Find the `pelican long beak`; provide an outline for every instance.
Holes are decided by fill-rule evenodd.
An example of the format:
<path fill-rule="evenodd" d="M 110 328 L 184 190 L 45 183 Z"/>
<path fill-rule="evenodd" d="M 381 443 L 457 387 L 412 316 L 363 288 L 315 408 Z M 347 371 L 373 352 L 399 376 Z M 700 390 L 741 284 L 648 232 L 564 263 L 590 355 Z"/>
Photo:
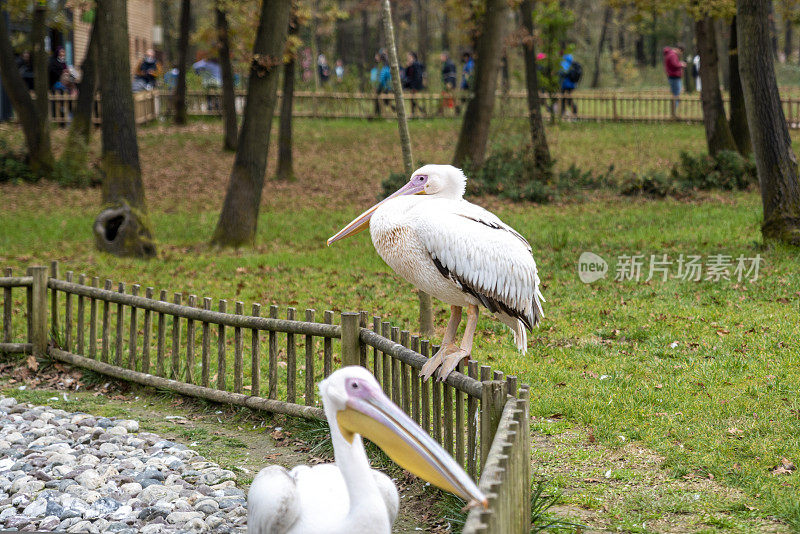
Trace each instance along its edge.
<path fill-rule="evenodd" d="M 377 208 L 389 200 L 399 196 L 419 194 L 423 192 L 423 187 L 412 182 L 409 182 L 397 191 L 365 211 L 348 224 L 337 233 L 327 240 L 328 247 L 334 242 L 355 234 L 367 227 L 370 219 Z"/>
<path fill-rule="evenodd" d="M 351 442 L 354 434 L 360 434 L 379 446 L 394 462 L 419 477 L 442 489 L 458 495 L 468 503 L 468 507 L 481 506 L 488 508 L 488 501 L 486 497 L 458 463 L 433 439 L 380 390 L 373 390 L 367 395 L 347 399 L 346 408 L 337 412 L 337 422 L 344 437 Z"/>

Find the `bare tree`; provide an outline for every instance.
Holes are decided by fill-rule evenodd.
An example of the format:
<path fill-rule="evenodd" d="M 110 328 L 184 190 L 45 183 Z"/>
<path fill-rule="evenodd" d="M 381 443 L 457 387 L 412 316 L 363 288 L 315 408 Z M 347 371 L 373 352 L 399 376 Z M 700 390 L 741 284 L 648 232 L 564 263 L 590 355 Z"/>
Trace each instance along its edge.
<path fill-rule="evenodd" d="M 590 87 L 593 88 L 599 88 L 601 61 L 603 47 L 606 40 L 607 35 L 613 12 L 613 8 L 611 6 L 607 6 L 604 13 L 603 24 L 602 24 L 594 59 L 594 70 Z"/>
<path fill-rule="evenodd" d="M 477 54 L 474 84 L 474 95 L 467 105 L 453 159 L 453 165 L 461 167 L 468 162 L 479 167 L 484 162 L 490 126 L 495 103 L 495 92 L 503 48 L 504 25 L 508 5 L 506 0 L 486 0 L 485 10 L 482 20 L 482 32 L 477 41 Z"/>
<path fill-rule="evenodd" d="M 296 53 L 292 53 L 283 66 L 283 81 L 281 105 L 279 122 L 278 155 L 278 160 L 276 174 L 276 179 L 287 180 L 294 178 L 293 165 L 293 142 L 292 135 L 294 84 L 295 86 Z M 288 32 L 290 36 L 298 34 L 299 22 L 296 17 L 292 16 Z"/>
<path fill-rule="evenodd" d="M 730 113 L 729 126 L 739 153 L 746 157 L 752 153 L 752 148 L 742 85 L 739 69 L 737 26 L 737 20 L 735 14 L 732 18 L 730 27 L 729 50 L 730 90 Z"/>
<path fill-rule="evenodd" d="M 768 20 L 772 5 L 770 0 L 737 0 L 737 31 L 739 47 L 739 67 L 762 198 L 764 218 L 762 233 L 765 239 L 773 239 L 800 246 L 800 182 L 797 159 L 791 148 L 791 141 L 778 90 L 772 58 L 772 45 Z"/>
<path fill-rule="evenodd" d="M 382 11 L 385 35 L 389 57 L 396 112 L 405 172 L 409 179 L 414 170 L 413 158 L 407 119 L 404 103 L 395 39 L 390 0 L 382 0 Z M 419 304 L 419 316 L 420 334 L 427 336 L 433 335 L 433 314 L 431 296 L 418 290 Z"/>
<path fill-rule="evenodd" d="M 429 19 L 429 0 L 414 0 L 415 8 L 417 16 L 417 53 L 420 60 L 427 65 L 430 39 L 428 25 Z"/>
<path fill-rule="evenodd" d="M 211 243 L 220 246 L 240 246 L 253 244 L 255 238 L 259 210 L 266 169 L 271 124 L 277 97 L 276 93 L 286 40 L 292 2 L 281 0 L 263 0 L 253 51 L 248 84 L 248 95 L 234 163 L 222 210 Z"/>
<path fill-rule="evenodd" d="M 40 123 L 39 127 L 42 134 L 49 139 L 50 121 L 48 110 L 49 104 L 49 90 L 48 53 L 45 47 L 45 40 L 47 33 L 47 12 L 48 4 L 44 2 L 36 2 L 34 8 L 31 32 L 32 50 L 32 59 L 34 75 L 34 90 L 36 97 L 37 118 Z"/>
<path fill-rule="evenodd" d="M 88 47 L 81 68 L 82 76 L 78 88 L 78 96 L 64 150 L 60 160 L 68 171 L 74 175 L 85 171 L 87 167 L 88 149 L 92 131 L 92 114 L 96 94 L 97 80 L 97 51 L 99 44 L 98 18 L 96 17 L 90 34 Z"/>
<path fill-rule="evenodd" d="M 224 130 L 224 150 L 236 150 L 238 127 L 237 122 L 234 79 L 231 56 L 227 18 L 221 0 L 216 0 L 215 7 L 218 52 L 220 64 L 222 81 L 222 110 Z"/>
<path fill-rule="evenodd" d="M 46 104 L 44 108 L 45 117 L 41 116 L 40 108 L 31 97 L 27 87 L 17 67 L 11 42 L 5 12 L 0 12 L 0 76 L 2 83 L 15 111 L 16 116 L 22 128 L 26 143 L 28 164 L 33 172 L 40 176 L 47 176 L 52 172 L 54 160 L 51 148 Z M 48 99 L 45 95 L 45 104 Z"/>
<path fill-rule="evenodd" d="M 713 155 L 722 150 L 736 150 L 736 146 L 725 114 L 720 87 L 717 49 L 714 22 L 710 16 L 702 16 L 695 21 L 695 33 L 700 56 L 701 97 L 706 138 L 709 153 Z"/>
<path fill-rule="evenodd" d="M 176 124 L 182 125 L 186 124 L 187 120 L 186 89 L 186 79 L 188 67 L 188 51 L 191 16 L 191 0 L 181 0 L 181 8 L 178 46 L 178 78 L 177 76 L 174 98 L 174 120 Z"/>
<path fill-rule="evenodd" d="M 539 168 L 546 168 L 550 166 L 551 158 L 547 142 L 541 111 L 541 105 L 538 93 L 538 71 L 536 63 L 536 54 L 533 23 L 533 16 L 534 0 L 523 0 L 520 4 L 520 15 L 525 33 L 522 46 L 525 65 L 525 76 L 532 147 L 536 163 Z"/>
<path fill-rule="evenodd" d="M 101 96 L 103 107 L 102 134 L 102 147 L 100 167 L 102 178 L 102 203 L 105 208 L 96 219 L 94 229 L 96 245 L 102 250 L 121 256 L 149 257 L 155 255 L 156 250 L 147 221 L 145 196 L 138 150 L 130 74 L 129 43 L 126 0 L 97 0 L 97 15 L 102 54 L 98 54 Z"/>

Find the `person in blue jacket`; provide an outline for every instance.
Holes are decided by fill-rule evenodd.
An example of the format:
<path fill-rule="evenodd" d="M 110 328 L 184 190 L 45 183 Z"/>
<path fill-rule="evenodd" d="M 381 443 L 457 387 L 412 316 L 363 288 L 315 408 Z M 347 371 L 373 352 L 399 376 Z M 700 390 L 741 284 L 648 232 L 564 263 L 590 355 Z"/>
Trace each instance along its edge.
<path fill-rule="evenodd" d="M 380 68 L 378 74 L 378 81 L 376 89 L 375 111 L 375 115 L 380 115 L 381 111 L 381 104 L 394 108 L 393 104 L 390 99 L 381 98 L 381 95 L 393 92 L 391 71 L 387 54 L 384 52 L 380 52 Z"/>
<path fill-rule="evenodd" d="M 573 115 L 577 115 L 577 106 L 571 97 L 571 93 L 576 87 L 579 80 L 580 74 L 576 74 L 576 69 L 580 69 L 572 54 L 566 54 L 562 56 L 561 69 L 559 73 L 560 83 L 560 87 L 562 95 L 562 99 L 560 112 L 562 117 L 567 106 L 570 106 Z"/>

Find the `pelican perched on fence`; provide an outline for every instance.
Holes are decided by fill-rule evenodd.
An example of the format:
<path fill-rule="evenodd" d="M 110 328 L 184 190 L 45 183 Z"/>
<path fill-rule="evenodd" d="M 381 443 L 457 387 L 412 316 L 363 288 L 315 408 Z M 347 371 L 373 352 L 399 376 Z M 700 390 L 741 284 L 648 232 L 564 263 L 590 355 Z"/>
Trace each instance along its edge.
<path fill-rule="evenodd" d="M 330 429 L 336 463 L 311 467 L 299 466 L 289 471 L 279 466 L 271 466 L 261 470 L 255 478 L 248 493 L 248 534 L 389 534 L 399 508 L 398 490 L 386 475 L 371 469 L 362 441 L 362 435 L 375 443 L 399 465 L 435 485 L 460 496 L 471 505 L 488 506 L 486 497 L 452 457 L 385 395 L 377 381 L 365 368 L 354 366 L 338 370 L 320 383 L 320 394 Z"/>
<path fill-rule="evenodd" d="M 527 346 L 527 330 L 538 324 L 543 315 L 539 276 L 529 243 L 517 232 L 490 212 L 463 199 L 467 180 L 462 171 L 450 165 L 426 165 L 414 172 L 409 182 L 397 191 L 360 215 L 328 240 L 328 245 L 360 231 L 369 224 L 372 241 L 380 257 L 401 276 L 419 289 L 432 295 L 451 306 L 451 314 L 440 349 L 423 367 L 421 375 L 428 379 L 438 368 L 438 377 L 443 381 L 461 360 L 470 356 L 478 317 L 478 306 L 484 306 L 511 329 L 518 349 L 524 353 Z M 464 306 L 467 308 L 467 322 L 461 345 L 457 347 L 455 339 Z"/>

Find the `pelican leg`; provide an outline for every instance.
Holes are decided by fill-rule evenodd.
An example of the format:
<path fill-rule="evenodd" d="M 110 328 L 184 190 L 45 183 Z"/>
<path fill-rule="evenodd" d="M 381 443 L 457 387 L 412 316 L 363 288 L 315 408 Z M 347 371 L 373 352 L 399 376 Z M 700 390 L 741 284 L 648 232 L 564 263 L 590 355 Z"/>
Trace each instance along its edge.
<path fill-rule="evenodd" d="M 420 376 L 425 380 L 429 379 L 433 374 L 442 364 L 442 362 L 446 355 L 459 350 L 459 348 L 454 342 L 462 316 L 462 308 L 459 306 L 451 306 L 451 315 L 443 338 L 441 347 L 423 366 L 420 372 Z"/>
<path fill-rule="evenodd" d="M 467 321 L 464 334 L 460 348 L 446 355 L 438 371 L 437 375 L 440 381 L 444 381 L 449 375 L 458 365 L 461 360 L 468 359 L 471 354 L 473 339 L 477 325 L 479 310 L 476 305 L 470 305 L 467 310 Z"/>

